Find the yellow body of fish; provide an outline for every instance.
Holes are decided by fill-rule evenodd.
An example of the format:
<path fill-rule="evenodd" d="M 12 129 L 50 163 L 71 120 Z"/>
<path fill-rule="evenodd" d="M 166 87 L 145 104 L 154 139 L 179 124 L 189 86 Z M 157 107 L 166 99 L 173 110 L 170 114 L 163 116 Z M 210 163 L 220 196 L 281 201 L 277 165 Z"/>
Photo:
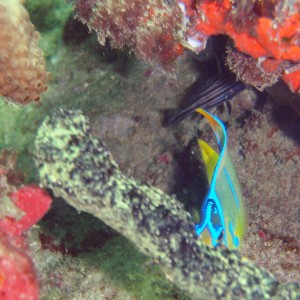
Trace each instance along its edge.
<path fill-rule="evenodd" d="M 196 234 L 200 236 L 207 245 L 214 246 L 221 244 L 225 245 L 228 249 L 235 249 L 240 248 L 241 242 L 247 231 L 248 222 L 246 209 L 236 171 L 227 149 L 227 134 L 224 124 L 216 117 L 202 109 L 195 110 L 204 116 L 208 120 L 214 131 L 218 144 L 220 155 L 206 143 L 202 140 L 198 141 L 200 146 L 204 163 L 206 167 L 207 176 L 209 183 L 209 190 L 202 205 L 200 215 L 200 223 L 195 226 Z"/>

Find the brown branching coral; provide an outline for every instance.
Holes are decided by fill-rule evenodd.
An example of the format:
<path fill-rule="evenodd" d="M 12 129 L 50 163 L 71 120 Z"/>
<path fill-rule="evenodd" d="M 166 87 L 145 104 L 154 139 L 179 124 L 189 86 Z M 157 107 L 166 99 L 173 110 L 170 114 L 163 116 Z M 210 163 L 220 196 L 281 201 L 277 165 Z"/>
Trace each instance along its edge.
<path fill-rule="evenodd" d="M 0 87 L 0 95 L 8 98 L 15 102 L 22 104 L 27 104 L 33 101 L 38 102 L 41 94 L 47 89 L 46 83 L 49 79 L 49 75 L 45 69 L 45 62 L 42 51 L 38 46 L 39 33 L 35 31 L 34 26 L 30 21 L 28 13 L 22 4 L 22 0 L 0 0 Z"/>
<path fill-rule="evenodd" d="M 90 30 L 96 31 L 100 44 L 104 45 L 106 37 L 109 37 L 112 47 L 117 48 L 122 48 L 126 46 L 133 50 L 142 59 L 153 62 L 166 68 L 170 67 L 170 63 L 174 60 L 183 49 L 179 41 L 180 24 L 182 23 L 182 12 L 177 4 L 168 4 L 162 0 L 137 0 L 133 1 L 111 0 L 98 1 L 94 0 L 90 1 L 82 0 L 78 0 L 75 6 L 77 16 L 83 23 L 87 24 Z"/>

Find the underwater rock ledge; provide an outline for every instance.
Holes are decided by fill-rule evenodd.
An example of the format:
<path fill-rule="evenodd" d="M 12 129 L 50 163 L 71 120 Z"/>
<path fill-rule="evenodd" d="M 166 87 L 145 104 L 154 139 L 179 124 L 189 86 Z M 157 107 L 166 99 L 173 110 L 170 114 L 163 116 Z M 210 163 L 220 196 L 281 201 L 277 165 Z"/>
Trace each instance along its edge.
<path fill-rule="evenodd" d="M 84 117 L 80 111 L 70 111 L 60 110 L 45 119 L 38 131 L 35 141 L 35 158 L 43 186 L 51 188 L 56 196 L 64 198 L 67 202 L 78 210 L 88 212 L 100 219 L 132 241 L 140 251 L 154 259 L 161 267 L 167 278 L 172 281 L 180 288 L 185 291 L 194 299 L 300 299 L 300 284 L 296 283 L 280 284 L 273 275 L 255 265 L 249 260 L 241 256 L 239 252 L 222 248 L 210 249 L 201 242 L 194 233 L 194 225 L 190 216 L 181 203 L 158 189 L 130 178 L 122 173 L 101 141 L 91 136 L 88 120 Z"/>

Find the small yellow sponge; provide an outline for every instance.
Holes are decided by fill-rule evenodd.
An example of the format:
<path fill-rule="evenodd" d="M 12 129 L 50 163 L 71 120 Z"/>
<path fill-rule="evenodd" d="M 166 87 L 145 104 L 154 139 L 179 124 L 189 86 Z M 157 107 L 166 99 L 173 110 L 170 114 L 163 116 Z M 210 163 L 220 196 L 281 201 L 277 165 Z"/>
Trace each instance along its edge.
<path fill-rule="evenodd" d="M 30 20 L 28 13 L 22 4 L 23 0 L 0 0 L 0 90 L 0 95 L 8 98 L 15 102 L 22 104 L 27 104 L 31 102 L 39 102 L 41 93 L 47 90 L 46 83 L 50 77 L 45 68 L 45 62 L 42 51 L 38 46 L 38 41 L 39 35 Z"/>

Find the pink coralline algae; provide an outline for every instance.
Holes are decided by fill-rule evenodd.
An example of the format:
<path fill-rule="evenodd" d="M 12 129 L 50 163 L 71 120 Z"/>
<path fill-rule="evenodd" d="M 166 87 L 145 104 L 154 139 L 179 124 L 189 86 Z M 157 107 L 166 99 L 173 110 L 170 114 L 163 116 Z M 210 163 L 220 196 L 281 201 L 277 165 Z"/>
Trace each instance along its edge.
<path fill-rule="evenodd" d="M 51 204 L 51 199 L 49 195 L 39 187 L 33 186 L 25 186 L 6 195 L 2 184 L 5 179 L 3 170 L 1 170 L 1 187 L 0 220 L 0 300 L 19 300 L 23 299 L 30 300 L 35 300 L 39 299 L 39 287 L 35 270 L 23 233 L 42 218 L 49 208 Z"/>

